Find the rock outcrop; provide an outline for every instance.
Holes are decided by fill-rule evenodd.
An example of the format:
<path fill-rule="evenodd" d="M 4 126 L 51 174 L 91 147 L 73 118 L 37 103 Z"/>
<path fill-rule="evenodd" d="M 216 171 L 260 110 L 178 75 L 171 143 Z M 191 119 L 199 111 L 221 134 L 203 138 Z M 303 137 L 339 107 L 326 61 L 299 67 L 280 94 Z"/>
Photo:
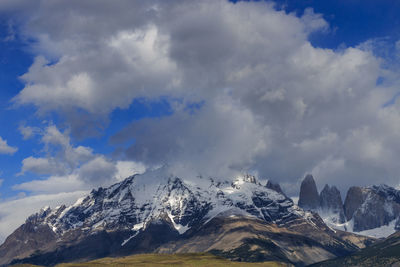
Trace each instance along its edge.
<path fill-rule="evenodd" d="M 326 212 L 332 214 L 336 214 L 338 215 L 338 219 L 337 223 L 344 223 L 346 219 L 344 213 L 343 204 L 340 192 L 335 186 L 330 187 L 329 185 L 325 185 L 323 189 L 320 194 L 320 209 L 324 212 Z"/>
<path fill-rule="evenodd" d="M 357 232 L 376 228 L 387 225 L 395 220 L 399 221 L 400 211 L 400 191 L 386 185 L 378 185 L 380 186 L 360 187 L 351 187 L 348 191 L 344 205 L 344 209 L 347 220 L 353 220 L 353 231 Z"/>
<path fill-rule="evenodd" d="M 312 175 L 308 174 L 301 183 L 300 192 L 298 205 L 302 208 L 308 210 L 316 210 L 320 207 L 320 203 L 319 196 L 317 189 L 316 184 Z"/>
<path fill-rule="evenodd" d="M 284 195 L 284 194 L 279 184 L 280 183 L 276 183 L 270 180 L 269 179 L 266 185 L 266 188 L 272 189 L 273 190 Z"/>
<path fill-rule="evenodd" d="M 367 195 L 363 193 L 363 189 L 360 187 L 352 186 L 354 187 L 350 187 L 347 193 L 346 198 L 344 204 L 344 209 L 345 215 L 347 220 L 350 220 L 357 209 L 359 209 L 364 202 Z"/>

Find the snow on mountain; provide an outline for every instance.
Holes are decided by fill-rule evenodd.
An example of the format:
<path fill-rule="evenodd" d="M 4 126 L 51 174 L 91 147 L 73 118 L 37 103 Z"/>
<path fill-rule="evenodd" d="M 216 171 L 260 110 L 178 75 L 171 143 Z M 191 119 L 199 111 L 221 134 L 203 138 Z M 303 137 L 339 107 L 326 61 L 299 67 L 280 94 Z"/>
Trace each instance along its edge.
<path fill-rule="evenodd" d="M 371 239 L 333 230 L 325 225 L 317 213 L 300 209 L 291 199 L 273 189 L 259 183 L 255 177 L 247 174 L 228 180 L 200 176 L 192 179 L 187 179 L 171 174 L 166 166 L 140 175 L 135 175 L 107 188 L 99 188 L 70 206 L 62 206 L 51 209 L 47 206 L 27 219 L 25 223 L 12 233 L 0 247 L 0 264 L 19 263 L 28 263 L 46 265 L 53 265 L 57 263 L 110 256 L 128 255 L 134 253 L 153 253 L 166 248 L 170 253 L 185 252 L 201 252 L 215 250 L 225 253 L 230 257 L 250 257 L 252 253 L 241 255 L 253 241 L 258 246 L 259 256 L 266 257 L 273 251 L 283 251 L 280 260 L 298 262 L 304 264 L 344 255 L 365 246 Z M 223 238 L 235 241 L 235 246 L 227 246 L 226 242 L 218 242 Z"/>
<path fill-rule="evenodd" d="M 325 185 L 324 189 L 318 194 L 316 185 L 312 175 L 307 175 L 302 182 L 300 190 L 299 206 L 306 210 L 310 210 L 318 213 L 323 220 L 325 224 L 334 229 L 363 234 L 373 237 L 385 237 L 400 229 L 400 191 L 392 187 L 385 185 L 362 187 L 351 187 L 348 191 L 343 205 L 340 191 L 334 186 Z"/>
<path fill-rule="evenodd" d="M 61 236 L 68 231 L 79 227 L 84 231 L 95 231 L 117 229 L 123 228 L 127 230 L 139 231 L 145 228 L 150 221 L 156 220 L 165 215 L 169 217 L 175 229 L 182 234 L 200 221 L 206 222 L 222 212 L 237 212 L 262 219 L 266 221 L 282 224 L 291 219 L 300 216 L 306 216 L 306 213 L 297 207 L 292 200 L 281 194 L 258 183 L 255 177 L 250 175 L 243 175 L 238 177 L 231 182 L 210 178 L 197 177 L 196 179 L 187 180 L 179 178 L 169 173 L 167 168 L 161 168 L 144 174 L 130 177 L 123 181 L 108 188 L 99 188 L 69 207 L 61 206 L 54 209 L 44 208 L 38 213 L 28 218 L 28 220 L 45 223 L 57 234 Z"/>
<path fill-rule="evenodd" d="M 387 237 L 400 229 L 398 223 L 400 220 L 400 191 L 387 185 L 373 185 L 375 186 L 361 187 L 351 187 L 348 191 L 344 205 L 347 221 L 343 223 L 337 220 L 337 213 L 328 213 L 321 211 L 317 211 L 327 225 L 335 229 L 351 232 L 372 237 L 379 238 Z"/>

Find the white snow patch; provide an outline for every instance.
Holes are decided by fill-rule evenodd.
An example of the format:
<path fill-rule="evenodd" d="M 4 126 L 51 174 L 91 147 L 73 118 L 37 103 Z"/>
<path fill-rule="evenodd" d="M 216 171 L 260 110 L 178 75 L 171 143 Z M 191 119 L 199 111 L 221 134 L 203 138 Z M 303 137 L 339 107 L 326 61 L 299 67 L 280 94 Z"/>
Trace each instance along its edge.
<path fill-rule="evenodd" d="M 136 224 L 133 226 L 133 230 L 138 231 L 144 228 L 145 223 L 143 222 L 141 223 Z"/>
<path fill-rule="evenodd" d="M 298 205 L 298 203 L 299 197 L 291 197 L 292 200 L 294 204 Z"/>
<path fill-rule="evenodd" d="M 386 225 L 376 228 L 362 231 L 358 232 L 354 231 L 354 223 L 353 219 L 344 223 L 340 224 L 341 223 L 334 223 L 328 218 L 323 218 L 323 219 L 327 226 L 334 229 L 339 230 L 350 232 L 355 234 L 367 236 L 377 238 L 385 238 L 392 234 L 396 232 L 395 227 L 396 220 L 391 221 L 388 225 Z"/>
<path fill-rule="evenodd" d="M 392 220 L 388 225 L 381 226 L 381 227 L 363 231 L 359 232 L 355 232 L 358 234 L 372 237 L 379 238 L 384 238 L 396 232 L 395 228 L 395 224 L 396 220 Z"/>
<path fill-rule="evenodd" d="M 175 223 L 173 219 L 174 219 L 172 215 L 169 213 L 168 212 L 168 216 L 173 224 L 174 228 L 178 231 L 180 235 L 184 233 L 188 230 L 191 228 L 188 226 L 184 226 L 180 224 Z"/>
<path fill-rule="evenodd" d="M 76 207 L 82 204 L 83 200 L 87 197 L 85 196 L 80 198 L 72 205 L 72 207 Z"/>
<path fill-rule="evenodd" d="M 123 246 L 127 243 L 133 238 L 139 234 L 139 232 L 136 232 L 135 234 L 131 236 L 127 239 L 122 242 L 121 245 L 122 246 Z"/>

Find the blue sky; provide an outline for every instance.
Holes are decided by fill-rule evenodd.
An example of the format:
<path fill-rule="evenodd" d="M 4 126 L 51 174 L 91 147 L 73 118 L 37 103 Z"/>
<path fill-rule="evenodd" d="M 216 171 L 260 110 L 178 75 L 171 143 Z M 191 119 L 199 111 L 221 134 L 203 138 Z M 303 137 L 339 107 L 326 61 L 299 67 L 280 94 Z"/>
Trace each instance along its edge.
<path fill-rule="evenodd" d="M 313 173 L 320 188 L 326 183 L 335 184 L 344 192 L 350 185 L 382 183 L 398 186 L 400 169 L 396 159 L 400 156 L 399 137 L 400 108 L 397 103 L 400 81 L 398 64 L 400 55 L 400 2 L 386 0 L 292 1 L 278 0 L 274 2 L 250 1 L 196 1 L 178 2 L 149 1 L 145 3 L 120 0 L 111 5 L 106 1 L 78 3 L 59 0 L 52 2 L 41 0 L 36 6 L 29 1 L 6 1 L 0 4 L 0 136 L 8 145 L 0 156 L 0 204 L 37 200 L 32 210 L 50 199 L 71 201 L 83 191 L 115 182 L 133 172 L 169 163 L 178 176 L 203 175 L 230 177 L 242 172 L 254 173 L 261 178 L 278 180 L 289 195 L 296 196 L 300 179 L 307 173 Z M 0 219 L 9 216 L 0 212 Z"/>
<path fill-rule="evenodd" d="M 388 0 L 378 1 L 369 0 L 365 1 L 353 0 L 347 1 L 343 0 L 333 1 L 320 1 L 316 0 L 296 1 L 290 1 L 284 0 L 275 2 L 289 12 L 295 12 L 300 15 L 304 8 L 311 7 L 318 13 L 323 14 L 325 19 L 329 22 L 333 30 L 333 33 L 323 36 L 317 36 L 314 40 L 312 39 L 314 45 L 322 47 L 336 48 L 342 44 L 349 46 L 355 46 L 363 42 L 372 38 L 391 38 L 391 40 L 398 40 L 400 35 L 400 20 L 399 16 L 400 4 L 398 1 Z"/>

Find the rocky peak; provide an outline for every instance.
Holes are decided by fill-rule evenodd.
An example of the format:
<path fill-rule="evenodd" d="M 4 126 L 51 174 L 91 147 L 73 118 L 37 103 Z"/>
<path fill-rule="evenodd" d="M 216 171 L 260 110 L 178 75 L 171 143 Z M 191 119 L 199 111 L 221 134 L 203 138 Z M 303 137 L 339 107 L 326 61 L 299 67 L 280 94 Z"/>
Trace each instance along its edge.
<path fill-rule="evenodd" d="M 326 184 L 320 194 L 320 205 L 322 209 L 330 209 L 334 210 L 343 208 L 343 203 L 341 197 L 340 191 L 334 186 L 330 186 Z"/>
<path fill-rule="evenodd" d="M 50 207 L 46 206 L 47 207 L 43 207 L 39 212 L 32 215 L 27 218 L 26 222 L 29 222 L 34 224 L 38 222 L 40 222 L 49 215 L 51 211 Z"/>
<path fill-rule="evenodd" d="M 334 213 L 339 215 L 338 220 L 339 224 L 345 222 L 345 217 L 343 208 L 343 204 L 340 192 L 335 186 L 330 187 L 330 186 L 326 184 L 320 194 L 320 207 L 322 211 L 326 211 L 329 213 Z"/>
<path fill-rule="evenodd" d="M 360 231 L 372 229 L 387 225 L 395 220 L 399 221 L 400 211 L 400 191 L 386 185 L 378 185 L 380 186 L 360 187 L 351 187 L 347 194 L 344 206 L 347 220 L 353 220 L 353 231 Z M 395 227 L 398 227 L 397 222 Z"/>
<path fill-rule="evenodd" d="M 244 174 L 244 175 L 237 177 L 232 183 L 232 187 L 236 189 L 240 189 L 242 184 L 246 183 L 257 184 L 257 181 L 255 176 L 248 174 Z"/>
<path fill-rule="evenodd" d="M 400 190 L 398 190 L 394 188 L 384 184 L 380 184 L 382 185 L 375 185 L 371 187 L 371 191 L 372 190 L 377 194 L 386 199 L 390 201 L 393 201 L 400 204 Z"/>
<path fill-rule="evenodd" d="M 256 180 L 255 176 L 249 174 L 246 174 L 243 176 L 243 180 L 246 182 L 256 184 L 257 180 Z"/>
<path fill-rule="evenodd" d="M 304 179 L 301 184 L 300 190 L 299 201 L 298 203 L 300 207 L 310 210 L 314 210 L 318 209 L 320 204 L 319 195 L 317 189 L 316 184 L 312 175 L 308 174 Z"/>
<path fill-rule="evenodd" d="M 284 195 L 284 194 L 279 184 L 280 183 L 276 183 L 270 180 L 269 179 L 266 185 L 266 188 L 272 189 L 273 190 Z"/>
<path fill-rule="evenodd" d="M 353 186 L 354 187 L 350 187 L 347 193 L 344 205 L 344 209 L 345 215 L 347 220 L 350 220 L 357 209 L 361 207 L 361 206 L 365 200 L 365 196 L 361 187 Z"/>

